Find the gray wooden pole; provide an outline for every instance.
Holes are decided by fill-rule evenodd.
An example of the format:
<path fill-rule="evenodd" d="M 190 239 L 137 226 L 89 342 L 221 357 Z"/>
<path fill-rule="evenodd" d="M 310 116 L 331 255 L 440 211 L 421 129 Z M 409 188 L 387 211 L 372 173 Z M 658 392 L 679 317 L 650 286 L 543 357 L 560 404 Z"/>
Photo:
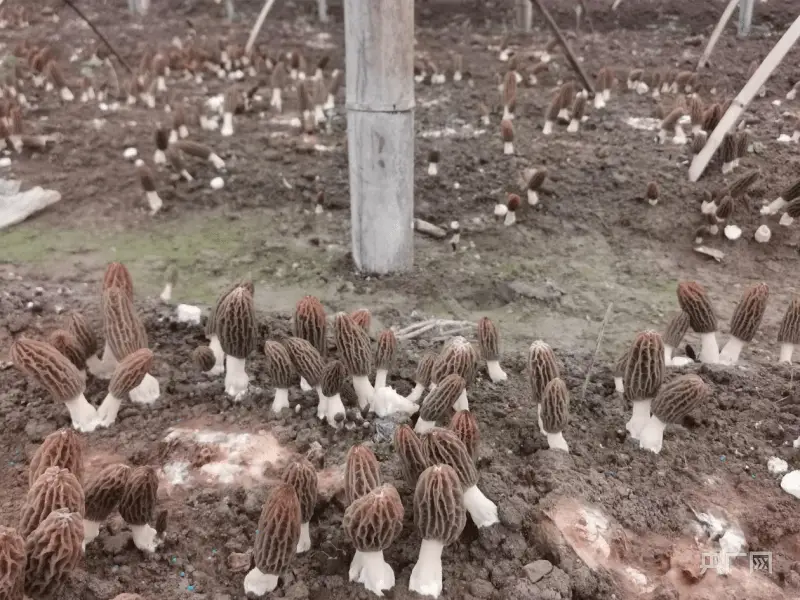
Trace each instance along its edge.
<path fill-rule="evenodd" d="M 522 31 L 528 33 L 532 30 L 532 26 L 533 8 L 529 0 L 516 0 L 516 7 L 517 27 Z"/>
<path fill-rule="evenodd" d="M 318 18 L 321 23 L 328 23 L 328 11 L 327 0 L 318 0 Z"/>
<path fill-rule="evenodd" d="M 754 3 L 754 0 L 740 0 L 739 4 L 738 25 L 738 37 L 743 38 L 749 35 L 751 28 Z"/>
<path fill-rule="evenodd" d="M 414 122 L 414 82 L 413 78 L 414 0 L 345 0 L 346 96 L 352 247 L 353 259 L 358 270 L 369 273 L 382 274 L 406 270 L 413 266 Z"/>
<path fill-rule="evenodd" d="M 698 63 L 696 71 L 704 67 L 725 27 L 732 15 L 736 6 L 742 0 L 729 0 L 729 2 L 722 14 L 710 37 L 709 41 Z"/>

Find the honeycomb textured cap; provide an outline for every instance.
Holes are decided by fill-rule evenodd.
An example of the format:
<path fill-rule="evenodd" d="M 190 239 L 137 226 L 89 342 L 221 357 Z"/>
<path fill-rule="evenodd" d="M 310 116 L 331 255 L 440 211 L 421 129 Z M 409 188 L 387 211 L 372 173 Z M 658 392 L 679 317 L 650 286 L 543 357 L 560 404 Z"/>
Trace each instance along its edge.
<path fill-rule="evenodd" d="M 229 294 L 234 290 L 240 287 L 244 287 L 250 291 L 251 295 L 254 294 L 254 287 L 252 281 L 246 279 L 238 281 L 227 288 L 220 294 L 211 309 L 206 323 L 205 334 L 209 337 L 217 334 L 216 328 L 217 318 L 217 314 L 220 304 L 224 299 Z"/>
<path fill-rule="evenodd" d="M 336 360 L 331 360 L 324 368 L 321 381 L 321 387 L 323 395 L 327 397 L 331 397 L 341 393 L 347 374 L 344 364 L 340 361 Z"/>
<path fill-rule="evenodd" d="M 778 335 L 778 343 L 800 344 L 800 296 L 793 296 L 781 322 Z"/>
<path fill-rule="evenodd" d="M 343 527 L 346 534 L 357 550 L 363 552 L 374 552 L 386 550 L 402 531 L 402 524 L 404 513 L 403 505 L 396 489 L 391 484 L 383 484 L 355 501 L 347 507 L 343 521 Z"/>
<path fill-rule="evenodd" d="M 619 356 L 614 366 L 613 377 L 624 377 L 625 370 L 629 359 L 630 353 L 630 346 Z"/>
<path fill-rule="evenodd" d="M 420 360 L 415 373 L 415 382 L 420 384 L 426 388 L 430 385 L 433 367 L 437 360 L 438 356 L 432 352 L 426 352 Z"/>
<path fill-rule="evenodd" d="M 85 368 L 85 350 L 75 337 L 75 336 L 66 330 L 58 329 L 52 332 L 48 338 L 48 342 L 62 354 L 70 360 L 77 368 L 81 370 Z"/>
<path fill-rule="evenodd" d="M 677 423 L 699 406 L 706 403 L 711 393 L 709 387 L 699 376 L 693 374 L 680 376 L 662 386 L 652 404 L 651 413 L 664 423 Z"/>
<path fill-rule="evenodd" d="M 397 339 L 394 331 L 390 329 L 386 329 L 379 334 L 376 351 L 375 358 L 376 369 L 390 370 L 393 366 L 397 345 Z"/>
<path fill-rule="evenodd" d="M 51 395 L 55 401 L 65 402 L 73 399 L 84 393 L 85 383 L 76 367 L 70 361 L 51 345 L 43 342 L 25 338 L 18 338 L 11 346 L 10 355 L 11 361 L 18 370 L 44 387 Z"/>
<path fill-rule="evenodd" d="M 319 299 L 313 296 L 304 296 L 296 305 L 293 321 L 293 328 L 294 336 L 303 339 L 307 341 L 316 348 L 320 355 L 325 356 L 327 352 L 327 347 L 326 334 L 327 326 L 325 310 Z"/>
<path fill-rule="evenodd" d="M 316 506 L 318 491 L 318 483 L 316 471 L 311 463 L 305 458 L 299 458 L 286 465 L 282 472 L 281 477 L 282 481 L 292 486 L 299 500 L 301 509 L 301 522 L 306 523 L 310 521 Z"/>
<path fill-rule="evenodd" d="M 664 344 L 674 348 L 679 347 L 688 330 L 690 323 L 688 313 L 681 311 L 673 315 L 668 324 L 663 338 Z"/>
<path fill-rule="evenodd" d="M 5 600 L 22 600 L 26 564 L 25 541 L 17 531 L 11 528 L 0 526 L 0 593 Z"/>
<path fill-rule="evenodd" d="M 205 372 L 211 370 L 214 366 L 216 362 L 216 359 L 213 352 L 209 346 L 198 346 L 192 353 L 192 358 L 194 363 L 201 371 Z"/>
<path fill-rule="evenodd" d="M 532 399 L 533 403 L 540 403 L 545 388 L 550 381 L 559 376 L 559 370 L 555 355 L 552 349 L 548 344 L 541 340 L 537 340 L 532 343 L 529 349 L 528 360 L 528 373 Z"/>
<path fill-rule="evenodd" d="M 102 289 L 104 291 L 114 287 L 120 288 L 133 303 L 133 295 L 134 291 L 132 277 L 126 266 L 119 262 L 112 262 L 108 264 L 103 280 Z"/>
<path fill-rule="evenodd" d="M 257 324 L 252 293 L 243 285 L 232 290 L 221 302 L 216 313 L 216 330 L 224 353 L 238 359 L 246 359 L 255 348 L 257 339 Z"/>
<path fill-rule="evenodd" d="M 135 309 L 131 299 L 120 287 L 112 287 L 105 290 L 103 298 L 103 318 L 105 339 L 115 358 L 119 361 L 139 349 L 147 347 L 148 343 L 144 327 Z"/>
<path fill-rule="evenodd" d="M 85 510 L 84 492 L 78 479 L 69 470 L 54 466 L 45 470 L 36 480 L 29 490 L 22 511 L 19 530 L 23 537 L 30 535 L 51 512 L 62 508 L 83 515 Z"/>
<path fill-rule="evenodd" d="M 427 459 L 423 450 L 422 443 L 412 428 L 408 425 L 403 425 L 396 428 L 393 438 L 393 443 L 395 450 L 399 456 L 404 478 L 409 485 L 415 486 L 420 474 L 428 467 Z"/>
<path fill-rule="evenodd" d="M 679 282 L 677 290 L 678 301 L 682 310 L 687 313 L 690 321 L 690 325 L 695 332 L 700 333 L 712 333 L 717 331 L 717 319 L 713 308 L 705 290 L 701 285 L 695 282 L 690 281 L 688 282 Z"/>
<path fill-rule="evenodd" d="M 372 359 L 369 336 L 364 329 L 357 324 L 353 318 L 345 313 L 338 313 L 335 318 L 334 325 L 334 331 L 335 343 L 339 351 L 341 359 L 352 376 L 368 376 L 372 369 Z"/>
<path fill-rule="evenodd" d="M 624 394 L 625 399 L 630 401 L 647 399 L 655 396 L 664 379 L 665 367 L 664 345 L 660 335 L 653 331 L 648 330 L 638 334 L 629 351 L 629 358 L 623 379 L 625 385 Z"/>
<path fill-rule="evenodd" d="M 371 324 L 371 314 L 369 310 L 365 308 L 361 308 L 351 313 L 350 316 L 355 323 L 365 331 L 368 335 L 370 330 Z"/>
<path fill-rule="evenodd" d="M 119 505 L 125 493 L 132 470 L 127 464 L 111 464 L 102 469 L 90 478 L 85 488 L 85 518 L 90 521 L 101 522 L 105 521 Z"/>
<path fill-rule="evenodd" d="M 120 516 L 130 525 L 139 526 L 152 523 L 154 519 L 155 508 L 157 503 L 158 479 L 155 470 L 149 466 L 138 466 L 131 471 L 127 480 L 124 493 L 119 505 Z"/>
<path fill-rule="evenodd" d="M 294 557 L 300 536 L 301 522 L 301 504 L 294 489 L 290 484 L 281 483 L 270 492 L 261 514 L 254 549 L 255 566 L 262 572 L 276 575 L 281 573 Z"/>
<path fill-rule="evenodd" d="M 265 342 L 264 350 L 266 358 L 266 367 L 265 369 L 267 376 L 276 388 L 283 389 L 288 389 L 297 380 L 297 373 L 288 351 L 281 343 L 274 341 Z"/>
<path fill-rule="evenodd" d="M 372 450 L 361 444 L 357 444 L 351 447 L 347 455 L 345 469 L 345 498 L 348 506 L 357 499 L 365 495 L 375 488 L 381 485 L 380 466 Z"/>
<path fill-rule="evenodd" d="M 422 437 L 423 449 L 429 465 L 443 464 L 451 466 L 457 473 L 464 489 L 468 489 L 477 484 L 479 476 L 473 461 L 464 444 L 455 433 L 447 429 L 439 428 L 434 428 Z"/>
<path fill-rule="evenodd" d="M 747 289 L 742 296 L 732 315 L 730 329 L 731 335 L 745 342 L 751 342 L 763 318 L 769 296 L 769 287 L 764 283 L 759 283 Z"/>
<path fill-rule="evenodd" d="M 476 458 L 480 436 L 477 419 L 472 411 L 466 410 L 456 411 L 451 420 L 449 427 L 459 438 L 464 444 L 473 460 Z"/>
<path fill-rule="evenodd" d="M 563 431 L 568 421 L 569 415 L 569 392 L 565 382 L 560 378 L 555 378 L 549 382 L 544 391 L 543 395 L 541 415 L 544 430 L 548 433 L 555 434 Z"/>
<path fill-rule="evenodd" d="M 29 598 L 46 598 L 56 595 L 57 591 L 65 584 L 71 573 L 75 569 L 83 555 L 82 547 L 84 535 L 83 520 L 81 515 L 65 508 L 51 512 L 26 539 L 26 564 L 24 591 Z"/>
<path fill-rule="evenodd" d="M 307 341 L 303 339 L 294 337 L 283 339 L 283 344 L 287 351 L 299 375 L 306 380 L 309 385 L 313 387 L 319 385 L 323 373 L 324 367 L 322 358 L 319 352 Z"/>
<path fill-rule="evenodd" d="M 487 317 L 482 317 L 478 322 L 478 339 L 480 351 L 483 358 L 487 361 L 494 361 L 499 360 L 499 334 L 497 329 L 493 322 Z"/>
<path fill-rule="evenodd" d="M 466 387 L 465 380 L 459 375 L 454 373 L 445 377 L 438 383 L 436 388 L 425 397 L 420 408 L 420 418 L 426 421 L 438 421 L 446 416 Z"/>
<path fill-rule="evenodd" d="M 83 441 L 77 432 L 71 428 L 63 428 L 48 435 L 32 457 L 29 472 L 29 487 L 33 486 L 38 477 L 51 467 L 59 467 L 68 470 L 81 482 L 84 474 Z"/>
<path fill-rule="evenodd" d="M 117 398 L 123 398 L 132 390 L 141 384 L 144 378 L 152 368 L 154 355 L 148 348 L 142 348 L 130 354 L 120 361 L 115 369 L 109 384 L 109 392 Z"/>
<path fill-rule="evenodd" d="M 466 512 L 463 501 L 463 489 L 458 475 L 452 467 L 444 464 L 439 464 L 427 468 L 420 476 L 415 489 L 414 498 L 414 521 L 422 538 L 426 540 L 434 540 L 446 545 L 454 543 L 460 536 L 466 524 Z"/>
<path fill-rule="evenodd" d="M 99 348 L 97 339 L 93 330 L 88 322 L 81 313 L 75 312 L 70 315 L 68 330 L 75 338 L 83 350 L 84 359 L 88 358 L 96 354 Z"/>
<path fill-rule="evenodd" d="M 433 367 L 431 381 L 437 384 L 450 374 L 458 374 L 463 378 L 467 386 L 471 385 L 477 372 L 478 364 L 478 352 L 465 338 L 458 336 L 451 339 L 443 349 Z"/>

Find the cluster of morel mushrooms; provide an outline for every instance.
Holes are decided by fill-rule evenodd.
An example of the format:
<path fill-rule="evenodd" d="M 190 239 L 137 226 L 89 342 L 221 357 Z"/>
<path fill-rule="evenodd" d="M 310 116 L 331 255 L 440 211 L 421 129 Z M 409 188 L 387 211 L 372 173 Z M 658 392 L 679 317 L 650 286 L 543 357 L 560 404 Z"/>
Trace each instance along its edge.
<path fill-rule="evenodd" d="M 458 539 L 468 515 L 479 528 L 498 523 L 498 507 L 479 490 L 475 459 L 479 439 L 478 422 L 469 408 L 468 389 L 474 384 L 479 367 L 479 351 L 463 337 L 452 337 L 438 354 L 428 351 L 418 363 L 413 390 L 405 397 L 387 385 L 398 342 L 394 329 L 381 332 L 374 350 L 369 333 L 371 318 L 367 309 L 333 317 L 333 347 L 328 346 L 328 320 L 319 299 L 308 295 L 298 302 L 293 319 L 293 336 L 265 342 L 266 374 L 276 390 L 271 410 L 277 413 L 289 408 L 289 388 L 297 385 L 318 395 L 317 417 L 336 429 L 346 427 L 346 405 L 384 417 L 397 414 L 401 421 L 419 412 L 414 425 L 402 424 L 395 429 L 394 443 L 407 484 L 413 489 L 414 521 L 423 541 L 411 575 L 409 589 L 437 598 L 442 590 L 442 554 L 444 547 Z M 80 441 L 71 429 L 50 434 L 31 462 L 31 484 L 19 531 L 3 530 L 0 552 L 14 568 L 9 576 L 35 600 L 40 588 L 52 589 L 76 565 L 82 549 L 99 534 L 102 522 L 116 509 L 131 528 L 135 545 L 143 551 L 154 552 L 166 525 L 166 515 L 155 517 L 158 477 L 153 467 L 106 466 L 84 485 Z M 102 360 L 96 357 L 98 345 L 85 319 L 74 313 L 67 329 L 54 332 L 47 343 L 19 337 L 10 351 L 14 365 L 67 404 L 75 429 L 86 431 L 113 424 L 122 400 L 151 403 L 158 398 L 158 382 L 150 374 L 153 358 L 142 322 L 134 309 L 132 278 L 122 263 L 111 263 L 104 278 L 102 302 L 105 344 Z M 768 287 L 762 283 L 746 290 L 732 317 L 730 338 L 720 352 L 716 341 L 717 319 L 704 289 L 693 281 L 678 284 L 679 313 L 671 320 L 663 337 L 652 331 L 642 331 L 615 366 L 615 386 L 633 406 L 626 429 L 641 448 L 660 453 L 666 423 L 676 423 L 709 398 L 710 388 L 697 374 L 683 374 L 665 382 L 665 368 L 693 362 L 692 358 L 674 355 L 689 327 L 701 335 L 700 362 L 733 365 L 760 325 L 768 298 Z M 369 447 L 356 444 L 348 453 L 345 470 L 346 509 L 342 526 L 355 548 L 349 576 L 378 595 L 394 586 L 395 576 L 382 554 L 401 533 L 404 508 L 395 486 L 382 482 L 379 463 Z M 284 467 L 281 483 L 270 491 L 261 515 L 254 547 L 254 566 L 243 581 L 247 593 L 260 596 L 275 589 L 280 575 L 295 556 L 312 548 L 309 523 L 317 500 L 317 475 L 310 461 L 300 457 Z M 210 343 L 193 352 L 195 363 L 210 376 L 225 373 L 224 391 L 237 402 L 250 386 L 245 362 L 259 344 L 252 282 L 242 281 L 224 291 L 210 312 L 205 331 Z M 563 433 L 569 417 L 569 392 L 552 348 L 540 339 L 529 346 L 528 373 L 532 401 L 538 405 L 539 427 L 551 448 L 569 452 Z M 487 317 L 478 322 L 478 345 L 490 379 L 497 384 L 508 379 L 500 364 L 498 330 Z M 785 316 L 779 334 L 781 362 L 790 362 L 794 345 L 800 342 L 800 299 L 794 299 Z M 84 398 L 85 369 L 100 377 L 111 377 L 108 394 L 97 410 Z"/>

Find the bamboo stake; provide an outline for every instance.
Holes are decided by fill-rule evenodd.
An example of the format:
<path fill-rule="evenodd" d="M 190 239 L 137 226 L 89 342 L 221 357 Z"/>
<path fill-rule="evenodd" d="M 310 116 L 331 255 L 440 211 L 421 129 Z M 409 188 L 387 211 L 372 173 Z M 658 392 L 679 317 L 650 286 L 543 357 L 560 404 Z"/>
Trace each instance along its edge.
<path fill-rule="evenodd" d="M 77 13 L 80 18 L 86 22 L 95 33 L 104 43 L 125 68 L 130 73 L 134 73 L 130 67 L 116 50 L 99 30 L 71 0 L 63 0 L 68 5 Z"/>
<path fill-rule="evenodd" d="M 578 75 L 582 81 L 584 88 L 588 90 L 591 95 L 595 94 L 594 86 L 589 79 L 567 43 L 563 35 L 549 12 L 543 4 L 541 0 L 530 0 L 537 8 L 544 17 L 549 27 L 564 51 L 568 61 L 574 70 Z"/>
<path fill-rule="evenodd" d="M 696 70 L 698 71 L 704 67 L 708 59 L 713 51 L 724 28 L 730 19 L 736 7 L 740 0 L 730 0 L 727 6 L 723 12 L 719 20 L 712 33 L 706 48 L 698 63 Z"/>
<path fill-rule="evenodd" d="M 731 130 L 760 88 L 764 85 L 771 74 L 776 69 L 800 36 L 800 17 L 798 17 L 770 52 L 735 99 L 710 136 L 700 153 L 693 159 L 689 171 L 689 180 L 695 182 L 699 179 L 722 141 L 725 134 Z"/>
<path fill-rule="evenodd" d="M 253 46 L 267 16 L 273 5 L 276 0 L 266 0 L 264 5 L 250 34 L 245 49 L 245 54 L 249 55 L 252 50 Z"/>
<path fill-rule="evenodd" d="M 754 0 L 740 0 L 738 18 L 738 31 L 737 33 L 738 37 L 743 38 L 748 36 L 751 29 L 754 4 Z"/>

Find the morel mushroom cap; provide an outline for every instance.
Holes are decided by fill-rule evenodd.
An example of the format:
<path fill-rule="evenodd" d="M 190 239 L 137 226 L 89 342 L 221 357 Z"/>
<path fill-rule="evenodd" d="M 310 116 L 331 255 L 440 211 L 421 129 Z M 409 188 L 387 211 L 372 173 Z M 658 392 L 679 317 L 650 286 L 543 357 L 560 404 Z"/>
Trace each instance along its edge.
<path fill-rule="evenodd" d="M 721 154 L 723 163 L 731 163 L 736 157 L 737 144 L 734 135 L 728 133 L 724 135 L 721 150 Z"/>
<path fill-rule="evenodd" d="M 70 360 L 77 368 L 81 370 L 85 368 L 85 353 L 84 349 L 78 341 L 72 334 L 65 330 L 57 329 L 51 333 L 47 341 L 62 354 Z"/>
<path fill-rule="evenodd" d="M 487 317 L 482 317 L 478 323 L 478 340 L 480 352 L 485 361 L 495 361 L 499 359 L 499 336 L 497 328 L 491 320 Z"/>
<path fill-rule="evenodd" d="M 112 287 L 105 290 L 103 297 L 103 315 L 105 339 L 112 353 L 117 360 L 121 360 L 138 349 L 148 347 L 147 339 L 143 324 L 136 312 L 131 298 L 127 295 L 126 291 L 119 287 Z"/>
<path fill-rule="evenodd" d="M 301 509 L 301 523 L 308 523 L 313 515 L 316 505 L 318 489 L 317 474 L 312 464 L 306 458 L 300 458 L 289 463 L 283 470 L 281 476 L 282 481 L 292 486 L 299 500 Z"/>
<path fill-rule="evenodd" d="M 122 263 L 116 262 L 112 262 L 108 264 L 103 281 L 102 290 L 105 291 L 113 287 L 117 287 L 123 290 L 128 298 L 133 302 L 133 285 L 132 278 L 129 271 Z"/>
<path fill-rule="evenodd" d="M 30 535 L 51 512 L 62 508 L 83 515 L 84 511 L 84 492 L 78 479 L 68 470 L 56 466 L 52 466 L 45 470 L 36 480 L 29 490 L 22 511 L 19 530 L 23 537 Z"/>
<path fill-rule="evenodd" d="M 297 378 L 297 374 L 288 351 L 283 345 L 275 341 L 265 341 L 264 351 L 266 356 L 266 374 L 276 388 L 286 389 L 293 385 Z"/>
<path fill-rule="evenodd" d="M 517 80 L 516 73 L 513 69 L 506 72 L 503 81 L 503 102 L 509 111 L 513 113 L 516 105 L 517 97 Z"/>
<path fill-rule="evenodd" d="M 217 313 L 220 305 L 225 298 L 234 290 L 240 287 L 245 287 L 251 294 L 254 294 L 254 287 L 252 281 L 248 280 L 241 280 L 230 286 L 222 292 L 211 309 L 206 324 L 205 333 L 207 337 L 209 337 L 216 334 Z"/>
<path fill-rule="evenodd" d="M 149 466 L 141 466 L 135 468 L 130 472 L 122 499 L 119 504 L 119 513 L 128 525 L 138 526 L 145 525 L 153 522 L 157 500 L 158 480 L 155 470 Z"/>
<path fill-rule="evenodd" d="M 530 177 L 527 184 L 528 190 L 533 191 L 539 191 L 543 184 L 546 179 L 548 173 L 546 169 L 542 168 L 534 171 Z"/>
<path fill-rule="evenodd" d="M 715 217 L 721 221 L 724 221 L 728 219 L 732 216 L 734 207 L 734 202 L 731 196 L 726 196 L 719 201 L 719 205 L 715 212 Z"/>
<path fill-rule="evenodd" d="M 698 333 L 714 333 L 717 329 L 717 319 L 713 308 L 704 288 L 699 284 L 690 280 L 689 282 L 680 282 L 677 289 L 678 301 L 681 308 L 688 315 L 692 329 Z"/>
<path fill-rule="evenodd" d="M 81 440 L 75 430 L 68 428 L 64 428 L 49 434 L 36 451 L 31 461 L 29 473 L 29 488 L 49 467 L 58 467 L 69 470 L 80 482 L 83 477 L 84 468 L 83 457 L 83 448 Z"/>
<path fill-rule="evenodd" d="M 281 483 L 271 491 L 264 506 L 259 520 L 258 531 L 255 542 L 254 549 L 255 566 L 263 573 L 278 575 L 290 563 L 295 554 L 300 535 L 302 514 L 300 502 L 294 488 L 289 484 Z"/>
<path fill-rule="evenodd" d="M 512 143 L 514 140 L 514 131 L 512 122 L 508 119 L 503 119 L 500 124 L 501 132 L 501 137 L 504 143 Z"/>
<path fill-rule="evenodd" d="M 571 119 L 575 121 L 579 121 L 583 118 L 586 106 L 587 98 L 585 94 L 581 93 L 576 96 L 572 106 L 572 110 Z"/>
<path fill-rule="evenodd" d="M 192 353 L 192 358 L 195 365 L 203 372 L 210 371 L 214 366 L 216 361 L 213 350 L 207 346 L 198 346 Z"/>
<path fill-rule="evenodd" d="M 663 380 L 665 371 L 665 357 L 663 341 L 658 333 L 649 330 L 638 334 L 629 351 L 629 358 L 623 378 L 625 384 L 624 397 L 629 401 L 646 399 L 654 397 Z"/>
<path fill-rule="evenodd" d="M 569 394 L 568 389 L 564 381 L 560 378 L 555 378 L 549 382 L 544 391 L 542 401 L 542 408 L 541 415 L 543 427 L 546 433 L 551 434 L 555 434 L 563 431 L 568 421 L 569 415 Z"/>
<path fill-rule="evenodd" d="M 85 518 L 90 521 L 101 522 L 106 520 L 119 505 L 126 491 L 129 479 L 133 470 L 126 464 L 113 464 L 105 467 L 97 473 L 90 479 L 85 488 Z"/>
<path fill-rule="evenodd" d="M 348 505 L 352 504 L 355 500 L 365 495 L 381 484 L 380 466 L 373 452 L 365 446 L 359 444 L 351 447 L 347 455 L 345 470 L 345 497 Z"/>
<path fill-rule="evenodd" d="M 351 374 L 355 376 L 368 376 L 372 368 L 372 359 L 370 345 L 370 340 L 366 332 L 357 324 L 353 318 L 345 313 L 338 313 L 335 318 L 334 326 L 335 342 L 340 354 L 341 359 Z"/>
<path fill-rule="evenodd" d="M 476 485 L 479 477 L 478 472 L 466 447 L 456 434 L 448 429 L 434 428 L 422 438 L 423 448 L 429 464 L 443 464 L 451 466 L 456 472 L 465 490 Z"/>
<path fill-rule="evenodd" d="M 295 337 L 291 337 L 283 340 L 283 344 L 287 351 L 299 375 L 306 380 L 309 385 L 313 387 L 317 386 L 321 380 L 324 368 L 323 362 L 320 354 L 314 346 L 306 340 Z"/>
<path fill-rule="evenodd" d="M 787 202 L 800 198 L 800 179 L 798 179 L 783 190 L 780 194 L 780 198 Z"/>
<path fill-rule="evenodd" d="M 619 357 L 614 365 L 613 376 L 621 378 L 624 377 L 625 370 L 629 359 L 630 353 L 630 348 L 627 348 Z"/>
<path fill-rule="evenodd" d="M 673 348 L 677 348 L 681 343 L 688 330 L 690 323 L 687 312 L 681 311 L 673 315 L 668 324 L 663 339 L 664 344 Z"/>
<path fill-rule="evenodd" d="M 778 342 L 784 344 L 800 344 L 800 296 L 794 296 L 791 300 L 790 304 L 783 318 L 779 329 L 778 338 Z"/>
<path fill-rule="evenodd" d="M 323 395 L 327 397 L 331 397 L 341 393 L 347 374 L 344 364 L 338 360 L 332 360 L 324 368 L 321 380 L 321 387 Z"/>
<path fill-rule="evenodd" d="M 383 484 L 356 500 L 346 508 L 343 523 L 343 527 L 346 534 L 357 550 L 361 552 L 374 552 L 386 550 L 401 532 L 404 513 L 402 502 L 396 489 L 391 484 Z"/>
<path fill-rule="evenodd" d="M 710 390 L 707 384 L 697 375 L 691 374 L 680 376 L 661 387 L 651 406 L 651 413 L 664 423 L 678 423 L 687 415 L 700 405 L 706 402 L 710 395 Z"/>
<path fill-rule="evenodd" d="M 371 314 L 369 310 L 365 308 L 360 308 L 350 314 L 351 319 L 368 334 L 370 330 L 371 322 Z"/>
<path fill-rule="evenodd" d="M 431 382 L 432 371 L 438 357 L 434 352 L 426 352 L 420 360 L 415 373 L 415 382 L 427 388 Z"/>
<path fill-rule="evenodd" d="M 417 435 L 409 425 L 403 425 L 395 429 L 393 442 L 395 450 L 399 455 L 404 478 L 412 486 L 416 485 L 417 480 L 419 476 L 427 467 L 427 460 L 423 450 L 422 443 Z"/>
<path fill-rule="evenodd" d="M 142 382 L 145 376 L 151 370 L 153 363 L 153 352 L 146 348 L 142 348 L 130 354 L 120 361 L 116 367 L 109 383 L 109 392 L 115 397 L 121 399 L 125 397 L 129 392 L 139 386 Z"/>
<path fill-rule="evenodd" d="M 397 345 L 397 339 L 394 331 L 390 329 L 386 329 L 379 335 L 375 357 L 376 369 L 388 370 L 392 368 Z"/>
<path fill-rule="evenodd" d="M 645 196 L 648 201 L 657 201 L 659 197 L 659 190 L 658 186 L 656 182 L 650 182 L 647 187 Z"/>
<path fill-rule="evenodd" d="M 15 367 L 21 372 L 47 389 L 55 401 L 64 402 L 69 401 L 81 395 L 85 388 L 85 383 L 78 370 L 70 361 L 51 345 L 47 343 L 25 338 L 18 338 L 11 346 L 10 357 Z"/>
<path fill-rule="evenodd" d="M 442 379 L 451 374 L 459 374 L 464 380 L 466 385 L 470 385 L 474 379 L 478 364 L 478 351 L 465 338 L 458 336 L 451 340 L 442 351 L 433 367 L 431 380 L 438 385 Z"/>
<path fill-rule="evenodd" d="M 735 309 L 731 321 L 730 331 L 731 335 L 745 342 L 751 342 L 763 318 L 769 296 L 769 287 L 764 283 L 760 283 L 747 289 Z"/>
<path fill-rule="evenodd" d="M 26 562 L 25 547 L 25 541 L 17 531 L 11 528 L 0 526 L 0 596 L 6 600 L 22 600 Z"/>
<path fill-rule="evenodd" d="M 293 321 L 293 326 L 294 336 L 306 340 L 312 344 L 323 357 L 327 353 L 326 330 L 327 325 L 325 311 L 319 299 L 313 296 L 304 296 L 296 305 Z"/>
<path fill-rule="evenodd" d="M 532 401 L 536 403 L 540 403 L 545 388 L 550 381 L 559 376 L 559 370 L 555 355 L 552 349 L 548 344 L 541 340 L 537 340 L 532 343 L 529 349 L 528 364 L 528 372 L 532 395 Z"/>
<path fill-rule="evenodd" d="M 450 422 L 449 429 L 456 433 L 459 438 L 464 444 L 474 461 L 477 454 L 478 445 L 480 437 L 477 420 L 473 412 L 466 410 L 456 411 Z"/>
<path fill-rule="evenodd" d="M 68 330 L 77 340 L 83 351 L 84 359 L 89 357 L 95 355 L 98 349 L 98 344 L 97 339 L 87 320 L 81 314 L 76 312 L 71 314 Z"/>
<path fill-rule="evenodd" d="M 439 541 L 444 545 L 452 544 L 459 538 L 466 524 L 466 511 L 464 507 L 462 486 L 458 474 L 450 465 L 438 464 L 425 469 L 418 479 L 414 495 L 414 521 L 422 538 Z"/>
<path fill-rule="evenodd" d="M 737 198 L 743 196 L 748 189 L 760 178 L 761 172 L 757 169 L 756 169 L 741 176 L 730 185 L 729 193 L 732 198 Z"/>
<path fill-rule="evenodd" d="M 26 539 L 25 594 L 31 598 L 46 598 L 56 593 L 64 584 L 81 559 L 84 534 L 82 517 L 79 513 L 71 512 L 66 507 L 50 513 Z"/>
<path fill-rule="evenodd" d="M 222 301 L 218 307 L 216 314 L 216 331 L 224 353 L 238 359 L 246 359 L 255 348 L 257 337 L 257 324 L 252 293 L 243 285 L 232 290 Z"/>
<path fill-rule="evenodd" d="M 420 419 L 427 421 L 435 422 L 443 418 L 454 404 L 465 389 L 466 385 L 464 378 L 457 374 L 453 373 L 445 377 L 438 383 L 436 388 L 425 397 L 420 408 Z"/>

